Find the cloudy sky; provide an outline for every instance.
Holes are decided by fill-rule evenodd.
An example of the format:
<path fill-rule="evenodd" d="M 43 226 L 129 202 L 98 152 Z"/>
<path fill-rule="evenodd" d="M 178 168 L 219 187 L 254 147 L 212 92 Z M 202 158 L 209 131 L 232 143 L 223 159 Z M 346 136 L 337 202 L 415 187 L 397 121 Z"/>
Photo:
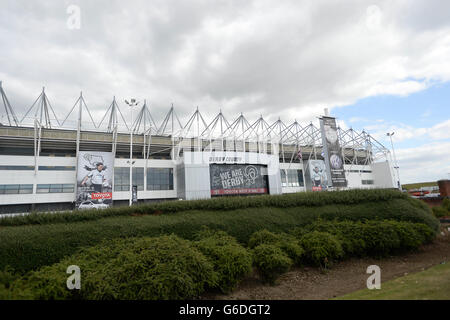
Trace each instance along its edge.
<path fill-rule="evenodd" d="M 403 182 L 428 181 L 450 177 L 450 2 L 423 0 L 368 1 L 360 0 L 327 1 L 205 0 L 141 0 L 116 1 L 90 0 L 52 1 L 0 0 L 0 81 L 20 119 L 44 87 L 59 119 L 65 118 L 81 91 L 96 120 L 100 119 L 114 95 L 125 113 L 124 98 L 135 97 L 141 101 L 146 99 L 156 120 L 159 124 L 172 103 L 181 119 L 187 119 L 198 106 L 205 118 L 211 120 L 220 108 L 231 122 L 242 111 L 250 121 L 262 114 L 269 122 L 280 118 L 288 123 L 296 119 L 306 124 L 317 119 L 326 106 L 345 128 L 365 129 L 386 146 L 391 146 L 384 133 L 392 130 Z M 76 12 L 74 6 L 80 10 L 79 29 Z"/>

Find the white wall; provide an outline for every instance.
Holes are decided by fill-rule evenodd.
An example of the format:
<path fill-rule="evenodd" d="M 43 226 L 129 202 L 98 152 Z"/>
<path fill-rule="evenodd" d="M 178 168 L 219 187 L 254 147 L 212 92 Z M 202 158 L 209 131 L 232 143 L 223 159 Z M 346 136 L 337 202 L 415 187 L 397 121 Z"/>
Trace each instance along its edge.
<path fill-rule="evenodd" d="M 171 160 L 148 160 L 147 167 L 168 168 L 173 168 L 174 190 L 166 190 L 138 191 L 138 199 L 169 199 L 180 198 L 189 199 L 210 198 L 210 180 L 209 169 L 210 157 L 240 157 L 242 163 L 267 165 L 269 175 L 268 180 L 270 194 L 275 194 L 306 191 L 304 187 L 281 187 L 280 168 L 287 169 L 302 169 L 305 175 L 303 163 L 279 163 L 278 155 L 225 151 L 227 152 L 185 152 L 183 162 L 178 164 Z M 50 193 L 36 194 L 36 184 L 76 184 L 76 171 L 39 171 L 36 176 L 34 170 L 19 170 L 15 171 L 0 170 L 0 184 L 34 184 L 34 194 L 0 194 L 0 205 L 13 204 L 46 203 L 71 202 L 75 200 L 75 193 Z M 346 177 L 348 181 L 348 188 L 395 188 L 391 167 L 388 162 L 379 162 L 368 166 L 356 165 L 344 165 L 345 170 L 363 170 L 372 171 L 372 173 L 356 173 L 346 172 Z M 38 161 L 37 166 L 76 166 L 76 157 L 45 157 L 41 156 Z M 0 159 L 0 165 L 34 166 L 34 156 L 6 156 L 2 155 Z M 113 200 L 129 200 L 129 191 L 113 192 Z M 128 159 L 116 158 L 114 167 L 128 167 Z M 145 168 L 145 159 L 135 159 L 135 167 Z M 361 180 L 374 180 L 374 185 L 362 185 Z M 146 173 L 144 183 L 146 189 Z M 184 181 L 178 181 L 181 177 Z"/>
<path fill-rule="evenodd" d="M 227 163 L 258 164 L 267 165 L 269 190 L 270 194 L 282 194 L 281 181 L 279 170 L 279 162 L 278 155 L 265 154 L 261 153 L 249 152 L 219 151 L 210 152 L 204 151 L 202 152 L 184 152 L 183 159 L 185 174 L 185 199 L 190 199 L 211 198 L 209 164 L 212 163 Z M 225 158 L 225 161 L 218 161 L 217 158 Z"/>
<path fill-rule="evenodd" d="M 211 198 L 210 183 L 210 177 L 209 164 L 184 164 L 185 178 L 185 200 L 206 199 Z"/>
<path fill-rule="evenodd" d="M 376 184 L 370 185 L 363 185 L 361 180 L 373 180 L 373 172 L 360 172 L 363 171 L 372 171 L 372 167 L 369 165 L 350 165 L 346 164 L 344 167 L 347 181 L 348 181 L 347 189 L 357 188 L 360 189 L 365 189 L 376 188 Z M 355 170 L 359 172 L 349 172 L 351 170 Z"/>
<path fill-rule="evenodd" d="M 75 198 L 75 193 L 56 193 L 36 194 L 36 184 L 75 184 L 76 171 L 39 171 L 36 176 L 34 170 L 0 170 L 0 184 L 33 184 L 33 194 L 0 194 L 0 205 L 11 204 L 45 203 L 58 202 L 72 202 Z M 76 158 L 72 157 L 39 157 L 37 166 L 76 166 Z M 0 156 L 0 165 L 25 166 L 34 166 L 34 156 Z"/>
<path fill-rule="evenodd" d="M 15 204 L 44 203 L 48 203 L 71 202 L 75 201 L 75 193 L 48 193 L 36 194 L 36 184 L 72 184 L 76 185 L 76 171 L 38 171 L 36 176 L 34 170 L 0 170 L 0 184 L 34 184 L 33 194 L 0 194 L 0 205 Z M 177 170 L 175 164 L 172 160 L 153 160 L 148 160 L 148 167 L 165 168 L 173 168 L 174 184 L 174 190 L 166 190 L 138 191 L 138 199 L 168 199 L 177 197 Z M 77 166 L 76 157 L 44 157 L 42 156 L 38 158 L 38 166 Z M 34 166 L 34 156 L 3 156 L 0 156 L 0 165 Z M 113 192 L 113 200 L 125 200 L 129 199 L 129 191 L 122 191 L 120 192 Z M 129 167 L 127 163 L 128 159 L 116 158 L 114 167 Z M 145 159 L 135 159 L 135 167 L 145 167 Z M 146 188 L 146 173 L 144 176 L 144 184 Z"/>
<path fill-rule="evenodd" d="M 394 176 L 392 172 L 392 168 L 389 162 L 387 161 L 383 162 L 373 163 L 372 166 L 373 173 L 375 184 L 376 185 L 381 188 L 397 188 L 396 183 L 394 179 Z"/>

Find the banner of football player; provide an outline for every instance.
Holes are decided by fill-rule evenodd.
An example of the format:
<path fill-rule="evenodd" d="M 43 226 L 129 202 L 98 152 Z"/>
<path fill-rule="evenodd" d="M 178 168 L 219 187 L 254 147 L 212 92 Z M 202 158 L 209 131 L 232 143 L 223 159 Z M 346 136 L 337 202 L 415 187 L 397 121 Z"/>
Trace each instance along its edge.
<path fill-rule="evenodd" d="M 268 193 L 268 184 L 267 167 L 262 165 L 228 164 L 210 164 L 210 174 L 211 196 L 224 195 L 262 194 Z"/>
<path fill-rule="evenodd" d="M 329 117 L 322 117 L 320 120 L 322 137 L 323 147 L 323 155 L 325 160 L 325 164 L 331 180 L 331 185 L 334 187 L 347 187 L 347 182 L 344 167 L 344 162 L 342 156 L 342 152 L 338 138 L 336 122 L 335 118 Z"/>
<path fill-rule="evenodd" d="M 80 209 L 101 208 L 105 208 L 112 204 L 112 197 L 113 165 L 114 158 L 112 152 L 84 151 L 80 151 L 78 156 L 77 173 L 77 188 L 76 207 Z"/>
<path fill-rule="evenodd" d="M 306 186 L 308 190 L 317 191 L 323 191 L 327 189 L 328 185 L 328 177 L 327 170 L 325 164 L 323 160 L 316 160 L 310 159 L 307 164 L 305 174 L 306 181 Z"/>

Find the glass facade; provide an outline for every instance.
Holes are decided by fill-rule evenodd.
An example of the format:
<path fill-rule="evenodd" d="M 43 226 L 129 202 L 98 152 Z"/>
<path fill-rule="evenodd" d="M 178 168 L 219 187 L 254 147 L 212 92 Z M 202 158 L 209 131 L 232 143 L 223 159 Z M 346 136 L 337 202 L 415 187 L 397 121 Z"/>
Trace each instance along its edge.
<path fill-rule="evenodd" d="M 147 190 L 173 190 L 173 168 L 147 168 Z"/>
<path fill-rule="evenodd" d="M 33 193 L 33 185 L 31 184 L 7 184 L 5 185 L 0 185 L 0 194 L 29 194 Z"/>
<path fill-rule="evenodd" d="M 130 178 L 129 174 L 130 168 L 128 167 L 115 167 L 114 170 L 114 191 L 129 191 L 129 182 Z"/>
<path fill-rule="evenodd" d="M 129 181 L 130 177 L 129 175 L 130 167 L 114 167 L 114 191 L 130 191 L 129 186 L 130 182 Z M 144 168 L 140 167 L 133 167 L 132 178 L 132 184 L 137 186 L 139 191 L 144 190 Z"/>
<path fill-rule="evenodd" d="M 38 183 L 36 192 L 39 193 L 72 193 L 76 190 L 74 190 L 75 186 L 74 184 L 39 184 Z"/>
<path fill-rule="evenodd" d="M 139 167 L 134 168 L 133 166 L 132 179 L 132 183 L 133 185 L 137 185 L 137 190 L 140 191 L 144 190 L 144 168 L 140 167 Z"/>
<path fill-rule="evenodd" d="M 304 185 L 303 173 L 301 169 L 280 169 L 281 181 L 282 187 L 303 187 Z"/>
<path fill-rule="evenodd" d="M 75 166 L 39 166 L 38 169 L 42 171 L 75 171 Z M 34 170 L 35 168 L 34 166 L 30 166 L 12 165 L 0 165 L 0 170 L 21 170 L 19 171 L 26 170 Z"/>
<path fill-rule="evenodd" d="M 34 170 L 35 167 L 33 166 L 27 166 L 9 165 L 0 165 L 0 170 Z"/>
<path fill-rule="evenodd" d="M 287 176 L 286 171 L 288 171 L 284 169 L 280 169 L 281 181 L 282 187 L 287 187 Z"/>
<path fill-rule="evenodd" d="M 39 166 L 38 168 L 39 170 L 48 171 L 75 171 L 75 166 Z"/>

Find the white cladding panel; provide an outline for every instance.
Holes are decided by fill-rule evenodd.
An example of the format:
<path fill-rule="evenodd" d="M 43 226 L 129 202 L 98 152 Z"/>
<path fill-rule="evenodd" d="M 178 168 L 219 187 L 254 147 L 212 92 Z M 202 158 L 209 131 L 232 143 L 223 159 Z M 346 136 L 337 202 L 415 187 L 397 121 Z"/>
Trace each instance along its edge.
<path fill-rule="evenodd" d="M 305 191 L 305 187 L 281 187 L 280 168 L 287 169 L 302 169 L 305 175 L 303 163 L 279 163 L 278 155 L 250 152 L 216 151 L 214 152 L 184 152 L 184 158 L 178 164 L 171 160 L 155 160 L 135 159 L 134 167 L 142 167 L 173 168 L 174 190 L 164 190 L 138 191 L 138 199 L 173 199 L 177 198 L 192 199 L 210 198 L 210 184 L 209 163 L 234 163 L 267 165 L 269 189 L 270 194 L 276 194 Z M 46 203 L 71 202 L 75 200 L 75 193 L 48 193 L 36 194 L 36 184 L 76 184 L 76 171 L 51 171 L 39 170 L 36 176 L 34 170 L 0 170 L 0 184 L 33 184 L 33 194 L 0 194 L 0 205 L 13 204 Z M 389 162 L 380 162 L 369 165 L 345 165 L 346 175 L 348 182 L 348 188 L 395 188 L 395 183 L 391 167 Z M 42 156 L 38 158 L 37 166 L 76 166 L 76 157 L 54 157 Z M 0 159 L 0 165 L 7 166 L 35 166 L 35 158 L 31 156 L 10 156 L 2 155 Z M 113 195 L 114 200 L 129 200 L 129 191 L 116 192 Z M 116 158 L 114 167 L 128 167 L 127 158 Z M 362 184 L 363 180 L 368 181 L 373 180 L 373 185 Z M 147 178 L 145 173 L 144 178 L 144 186 Z"/>
<path fill-rule="evenodd" d="M 36 184 L 76 184 L 76 171 L 55 171 L 39 170 L 35 176 L 35 170 L 0 170 L 0 184 L 33 184 L 33 194 L 0 194 L 0 205 L 14 204 L 47 203 L 72 202 L 75 200 L 75 193 L 36 193 Z M 177 198 L 177 170 L 175 164 L 172 160 L 152 160 L 147 161 L 147 167 L 166 168 L 173 168 L 174 186 L 174 190 L 153 190 L 149 191 L 143 190 L 138 190 L 138 199 L 170 199 Z M 76 166 L 76 157 L 47 157 L 39 156 L 37 166 Z M 0 165 L 21 166 L 34 166 L 34 156 L 0 156 Z M 130 195 L 129 191 L 115 191 L 113 194 L 113 200 L 125 200 L 129 199 Z M 128 167 L 128 159 L 116 157 L 114 167 Z M 146 163 L 146 159 L 135 159 L 134 167 L 138 167 L 145 168 Z M 146 185 L 146 174 L 144 174 L 144 185 Z"/>
<path fill-rule="evenodd" d="M 210 181 L 209 164 L 185 164 L 184 170 L 185 172 L 185 200 L 203 199 L 207 199 L 211 197 L 210 188 Z"/>
<path fill-rule="evenodd" d="M 374 163 L 371 165 L 373 172 L 374 181 L 376 186 L 380 188 L 397 188 L 396 184 L 394 180 L 394 176 L 392 173 L 391 164 L 387 161 L 384 162 Z"/>
<path fill-rule="evenodd" d="M 366 181 L 374 181 L 373 177 L 372 168 L 370 165 L 349 165 L 344 165 L 345 173 L 348 184 L 346 189 L 363 189 L 376 188 L 375 184 L 363 184 L 363 180 Z"/>
<path fill-rule="evenodd" d="M 256 164 L 267 165 L 269 192 L 271 194 L 282 194 L 281 183 L 281 179 L 279 169 L 279 162 L 278 155 L 274 155 L 248 152 L 220 151 L 213 152 L 185 152 L 183 157 L 185 173 L 185 199 L 198 199 L 211 198 L 209 165 L 212 163 L 225 164 Z"/>

